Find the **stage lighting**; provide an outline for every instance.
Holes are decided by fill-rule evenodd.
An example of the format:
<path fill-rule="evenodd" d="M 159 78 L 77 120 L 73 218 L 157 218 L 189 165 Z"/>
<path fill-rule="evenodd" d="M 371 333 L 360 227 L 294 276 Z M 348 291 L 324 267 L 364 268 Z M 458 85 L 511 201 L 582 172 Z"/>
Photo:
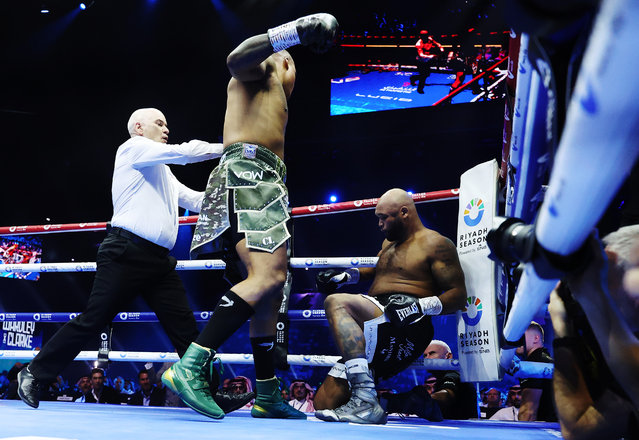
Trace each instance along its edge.
<path fill-rule="evenodd" d="M 80 2 L 79 7 L 81 10 L 85 10 L 86 9 L 86 5 L 85 3 L 81 3 Z"/>
<path fill-rule="evenodd" d="M 51 11 L 50 10 L 45 4 L 42 4 L 40 9 L 40 13 L 43 14 L 47 14 Z"/>
<path fill-rule="evenodd" d="M 329 200 L 332 204 L 333 203 L 337 202 L 338 199 L 336 195 L 330 195 Z"/>

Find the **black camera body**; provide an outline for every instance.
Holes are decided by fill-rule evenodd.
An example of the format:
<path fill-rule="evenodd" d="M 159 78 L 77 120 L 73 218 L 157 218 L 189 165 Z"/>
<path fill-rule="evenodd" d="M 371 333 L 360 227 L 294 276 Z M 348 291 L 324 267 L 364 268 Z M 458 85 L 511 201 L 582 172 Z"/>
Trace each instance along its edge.
<path fill-rule="evenodd" d="M 496 217 L 496 221 L 501 221 L 499 225 L 488 232 L 486 239 L 488 246 L 491 251 L 489 258 L 509 264 L 518 263 L 528 263 L 532 264 L 538 276 L 543 279 L 560 279 L 567 273 L 583 268 L 590 256 L 589 249 L 586 242 L 575 252 L 566 256 L 551 252 L 541 246 L 535 237 L 535 224 L 526 224 L 523 220 L 513 217 Z"/>

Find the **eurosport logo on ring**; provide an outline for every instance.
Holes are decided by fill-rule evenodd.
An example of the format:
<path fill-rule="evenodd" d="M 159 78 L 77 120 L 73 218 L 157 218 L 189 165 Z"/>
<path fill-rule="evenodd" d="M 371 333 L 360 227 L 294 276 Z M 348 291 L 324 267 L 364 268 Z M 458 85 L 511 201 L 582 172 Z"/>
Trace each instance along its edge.
<path fill-rule="evenodd" d="M 161 353 L 160 352 L 159 357 L 162 359 L 166 358 L 167 354 L 168 353 L 163 353 L 165 352 Z"/>
<path fill-rule="evenodd" d="M 250 354 L 245 354 L 243 355 L 244 359 L 248 359 L 247 360 L 251 358 L 253 356 Z"/>
<path fill-rule="evenodd" d="M 305 262 L 305 266 L 310 267 L 311 265 L 312 267 L 314 263 L 312 259 L 306 259 Z"/>
<path fill-rule="evenodd" d="M 356 266 L 360 264 L 360 260 L 358 258 L 354 258 L 352 259 L 351 260 L 351 265 Z"/>
<path fill-rule="evenodd" d="M 464 210 L 464 221 L 466 225 L 471 227 L 475 226 L 479 224 L 483 217 L 485 207 L 482 199 L 478 198 L 474 198 L 467 204 Z"/>
<path fill-rule="evenodd" d="M 302 315 L 305 318 L 310 318 L 312 314 L 311 311 L 312 310 L 303 310 Z"/>
<path fill-rule="evenodd" d="M 208 319 L 209 317 L 210 316 L 208 311 L 204 311 L 200 313 L 201 320 L 202 319 Z"/>
<path fill-rule="evenodd" d="M 2 313 L 0 315 L 0 321 L 4 321 L 5 319 L 5 315 L 6 314 Z"/>
<path fill-rule="evenodd" d="M 474 296 L 467 297 L 467 304 L 462 311 L 462 316 L 465 323 L 469 326 L 474 326 L 478 324 L 481 319 L 482 315 L 482 311 L 483 307 L 480 299 Z M 469 314 L 469 310 L 473 315 L 471 318 Z M 474 314 L 472 313 L 474 310 Z"/>
<path fill-rule="evenodd" d="M 123 312 L 119 314 L 120 319 L 124 321 L 126 321 L 128 318 L 128 314 L 125 312 Z"/>
<path fill-rule="evenodd" d="M 33 313 L 33 320 L 36 321 L 40 321 L 41 317 L 39 313 L 35 313 L 34 315 Z"/>
<path fill-rule="evenodd" d="M 76 313 L 70 313 L 69 316 L 69 320 L 71 320 L 75 318 L 75 316 L 76 318 L 78 314 Z"/>
<path fill-rule="evenodd" d="M 213 267 L 213 263 L 211 261 L 207 261 L 205 264 L 205 268 L 210 269 Z"/>

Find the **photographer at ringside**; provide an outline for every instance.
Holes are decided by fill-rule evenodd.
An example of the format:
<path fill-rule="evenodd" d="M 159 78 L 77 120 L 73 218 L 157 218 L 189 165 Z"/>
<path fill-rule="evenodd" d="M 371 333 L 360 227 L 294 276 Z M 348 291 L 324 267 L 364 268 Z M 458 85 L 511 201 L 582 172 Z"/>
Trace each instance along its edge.
<path fill-rule="evenodd" d="M 556 408 L 564 438 L 577 439 L 587 438 L 598 439 L 639 438 L 639 377 L 636 373 L 639 369 L 639 342 L 633 333 L 639 331 L 639 302 L 628 293 L 623 282 L 624 275 L 632 266 L 631 252 L 639 241 L 639 224 L 622 228 L 604 237 L 605 251 L 596 237 L 591 237 L 588 243 L 593 257 L 586 269 L 566 277 L 551 294 L 549 309 L 555 333 L 554 347 L 555 365 L 553 381 Z"/>

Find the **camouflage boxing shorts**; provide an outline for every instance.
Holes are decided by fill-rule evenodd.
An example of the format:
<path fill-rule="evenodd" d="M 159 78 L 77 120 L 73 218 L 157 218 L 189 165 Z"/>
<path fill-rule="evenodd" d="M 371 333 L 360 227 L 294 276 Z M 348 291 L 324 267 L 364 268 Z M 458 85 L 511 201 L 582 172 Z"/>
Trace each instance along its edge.
<path fill-rule="evenodd" d="M 219 238 L 231 225 L 230 217 L 231 207 L 237 221 L 237 232 L 245 235 L 247 247 L 264 251 L 272 252 L 284 243 L 290 236 L 285 223 L 289 218 L 288 209 L 288 194 L 284 182 L 286 175 L 286 168 L 282 160 L 267 148 L 254 144 L 239 142 L 226 147 L 220 163 L 212 172 L 209 178 L 198 220 L 191 245 L 191 254 L 193 258 L 202 253 L 206 253 L 211 244 Z M 234 203 L 230 208 L 229 202 Z"/>

